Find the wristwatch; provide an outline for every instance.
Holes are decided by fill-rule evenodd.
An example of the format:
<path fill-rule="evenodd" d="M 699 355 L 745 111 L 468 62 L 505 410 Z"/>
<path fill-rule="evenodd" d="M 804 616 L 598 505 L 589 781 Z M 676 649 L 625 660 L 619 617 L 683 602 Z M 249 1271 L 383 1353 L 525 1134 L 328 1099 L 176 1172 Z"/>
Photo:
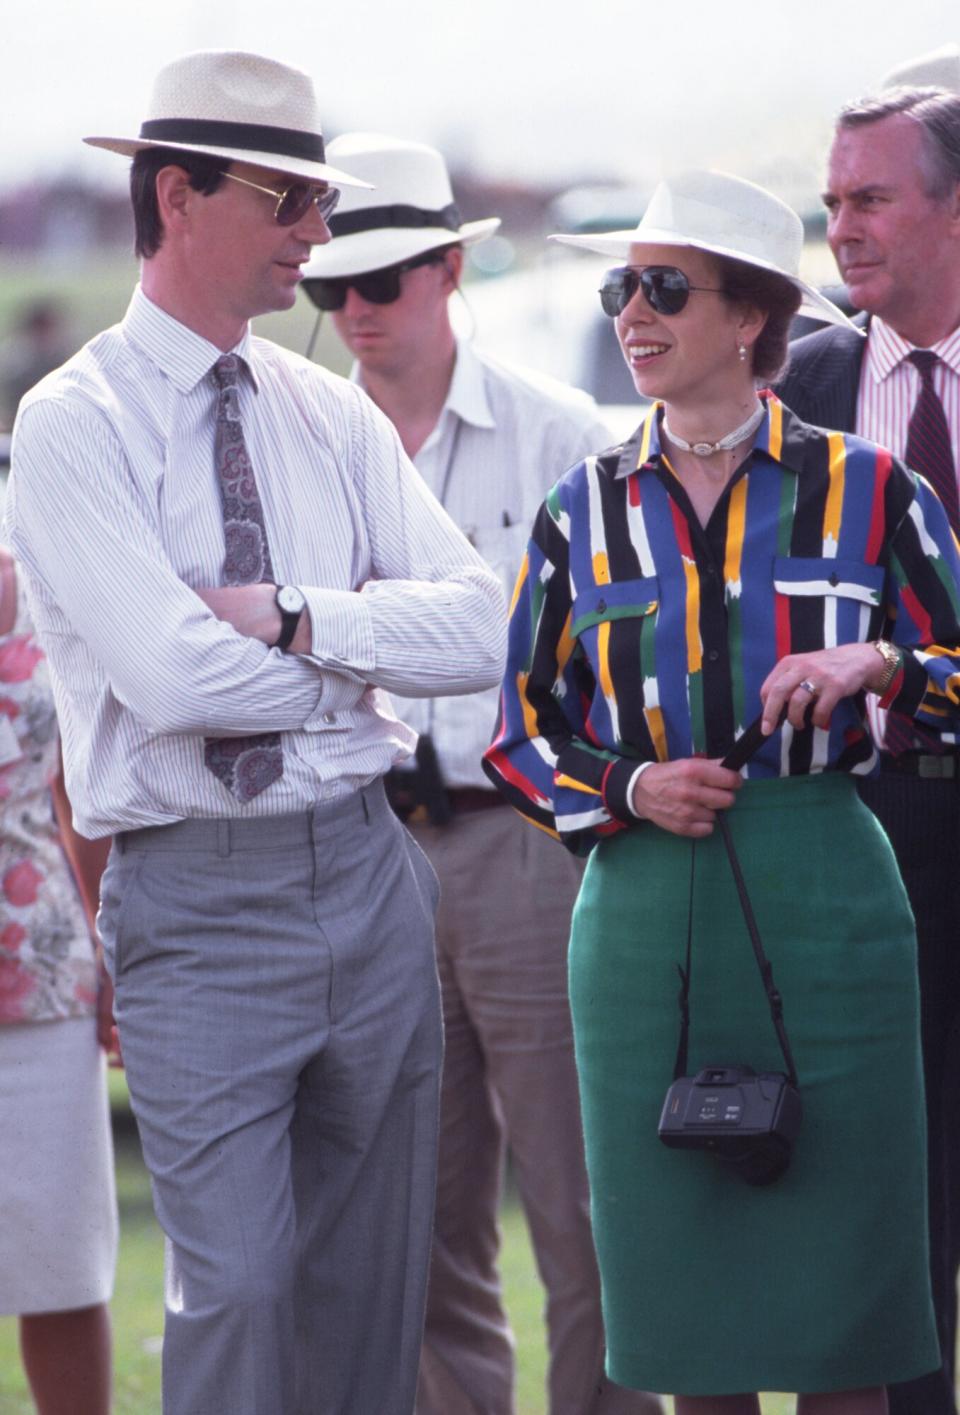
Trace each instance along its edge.
<path fill-rule="evenodd" d="M 902 660 L 902 652 L 889 642 L 883 639 L 879 639 L 875 641 L 871 641 L 871 645 L 884 660 L 886 667 L 883 677 L 879 685 L 870 691 L 881 697 L 887 692 L 901 666 Z"/>
<path fill-rule="evenodd" d="M 276 587 L 275 601 L 281 616 L 281 632 L 273 647 L 283 650 L 288 648 L 294 637 L 306 604 L 306 599 L 301 589 L 295 586 L 286 585 Z"/>

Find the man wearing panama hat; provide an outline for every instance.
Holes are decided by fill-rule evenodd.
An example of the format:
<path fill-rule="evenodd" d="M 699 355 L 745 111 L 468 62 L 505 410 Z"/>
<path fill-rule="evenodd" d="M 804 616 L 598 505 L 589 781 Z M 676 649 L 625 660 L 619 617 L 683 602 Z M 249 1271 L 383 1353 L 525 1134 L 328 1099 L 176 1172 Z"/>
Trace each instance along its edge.
<path fill-rule="evenodd" d="M 387 420 L 351 385 L 249 333 L 251 316 L 291 306 L 312 244 L 325 242 L 339 187 L 356 180 L 327 163 L 311 81 L 297 70 L 253 54 L 190 54 L 163 69 L 139 136 L 89 140 L 134 158 L 131 185 L 143 279 L 121 324 L 99 336 L 25 398 L 16 430 L 7 520 L 57 686 L 71 796 L 82 833 L 116 837 L 99 916 L 133 1104 L 168 1246 L 163 1408 L 170 1415 L 410 1415 L 415 1395 L 433 1207 L 441 1024 L 433 947 L 436 878 L 386 805 L 381 777 L 415 742 L 383 691 L 472 693 L 497 679 L 502 653 L 502 597 L 494 578 L 436 502 L 426 494 Z"/>
<path fill-rule="evenodd" d="M 611 1387 L 603 1377 L 603 1337 L 566 990 L 566 942 L 580 868 L 543 838 L 534 840 L 486 782 L 479 764 L 496 712 L 495 691 L 458 699 L 393 700 L 399 716 L 420 733 L 417 773 L 393 772 L 393 797 L 441 878 L 437 949 L 446 1032 L 437 1210 L 417 1415 L 506 1415 L 515 1405 L 513 1344 L 499 1289 L 497 1214 L 504 1150 L 508 1145 L 547 1296 L 551 1415 L 645 1412 L 660 1408 L 651 1398 Z M 505 368 L 453 333 L 448 306 L 460 280 L 464 249 L 496 232 L 498 219 L 465 222 L 456 206 L 443 156 L 430 146 L 370 133 L 352 133 L 331 142 L 330 159 L 370 186 L 350 188 L 332 222 L 333 241 L 314 252 L 303 287 L 320 309 L 332 311 L 338 333 L 356 358 L 353 377 L 393 421 L 420 474 L 510 591 L 523 554 L 527 524 L 552 483 L 569 465 L 611 441 L 591 400 L 573 390 Z"/>

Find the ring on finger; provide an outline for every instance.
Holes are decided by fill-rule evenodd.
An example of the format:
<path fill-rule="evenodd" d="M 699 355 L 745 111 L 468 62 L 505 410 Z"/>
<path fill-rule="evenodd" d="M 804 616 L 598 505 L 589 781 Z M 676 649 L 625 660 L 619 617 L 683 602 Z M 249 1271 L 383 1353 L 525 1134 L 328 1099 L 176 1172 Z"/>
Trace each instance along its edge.
<path fill-rule="evenodd" d="M 809 678 L 805 678 L 798 684 L 798 688 L 803 690 L 812 697 L 816 697 L 819 692 L 817 685 L 812 682 Z"/>

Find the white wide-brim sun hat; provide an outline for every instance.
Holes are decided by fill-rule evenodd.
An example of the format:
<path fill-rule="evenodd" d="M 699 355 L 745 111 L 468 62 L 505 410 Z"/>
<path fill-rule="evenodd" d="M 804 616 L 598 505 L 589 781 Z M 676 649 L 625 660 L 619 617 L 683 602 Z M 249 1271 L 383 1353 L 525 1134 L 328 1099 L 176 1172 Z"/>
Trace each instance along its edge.
<path fill-rule="evenodd" d="M 802 294 L 799 312 L 821 321 L 857 328 L 837 306 L 798 275 L 804 237 L 802 221 L 787 204 L 752 182 L 722 172 L 692 170 L 661 182 L 656 188 L 637 228 L 590 235 L 553 234 L 549 239 L 598 253 L 625 263 L 629 258 L 631 247 L 649 245 L 692 247 L 721 256 L 726 256 L 783 276 Z"/>
<path fill-rule="evenodd" d="M 881 89 L 885 90 L 898 86 L 921 87 L 933 86 L 960 94 L 960 46 L 953 41 L 919 56 L 896 67 L 887 74 L 881 84 Z"/>
<path fill-rule="evenodd" d="M 160 147 L 253 164 L 311 181 L 341 186 L 363 185 L 363 181 L 326 163 L 320 116 L 311 78 L 302 71 L 263 56 L 239 51 L 208 50 L 187 54 L 165 66 L 156 76 L 147 115 L 136 138 L 86 137 L 85 143 L 130 156 L 145 148 Z"/>
<path fill-rule="evenodd" d="M 431 146 L 375 133 L 358 132 L 341 135 L 331 142 L 328 155 L 365 186 L 346 191 L 328 222 L 333 240 L 315 248 L 303 275 L 305 283 L 312 278 L 352 277 L 391 266 L 432 250 L 455 244 L 469 246 L 492 236 L 501 224 L 499 217 L 463 222 L 455 202 L 447 169 L 441 153 Z"/>

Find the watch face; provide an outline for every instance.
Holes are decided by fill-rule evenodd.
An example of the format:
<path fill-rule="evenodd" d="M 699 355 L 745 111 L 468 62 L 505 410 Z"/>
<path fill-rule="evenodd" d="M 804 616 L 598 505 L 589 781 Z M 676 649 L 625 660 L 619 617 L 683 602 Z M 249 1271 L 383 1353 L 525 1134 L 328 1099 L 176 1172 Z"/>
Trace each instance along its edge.
<path fill-rule="evenodd" d="M 301 590 L 295 586 L 282 586 L 277 590 L 276 601 L 281 610 L 286 613 L 300 614 L 305 606 L 305 598 Z"/>

